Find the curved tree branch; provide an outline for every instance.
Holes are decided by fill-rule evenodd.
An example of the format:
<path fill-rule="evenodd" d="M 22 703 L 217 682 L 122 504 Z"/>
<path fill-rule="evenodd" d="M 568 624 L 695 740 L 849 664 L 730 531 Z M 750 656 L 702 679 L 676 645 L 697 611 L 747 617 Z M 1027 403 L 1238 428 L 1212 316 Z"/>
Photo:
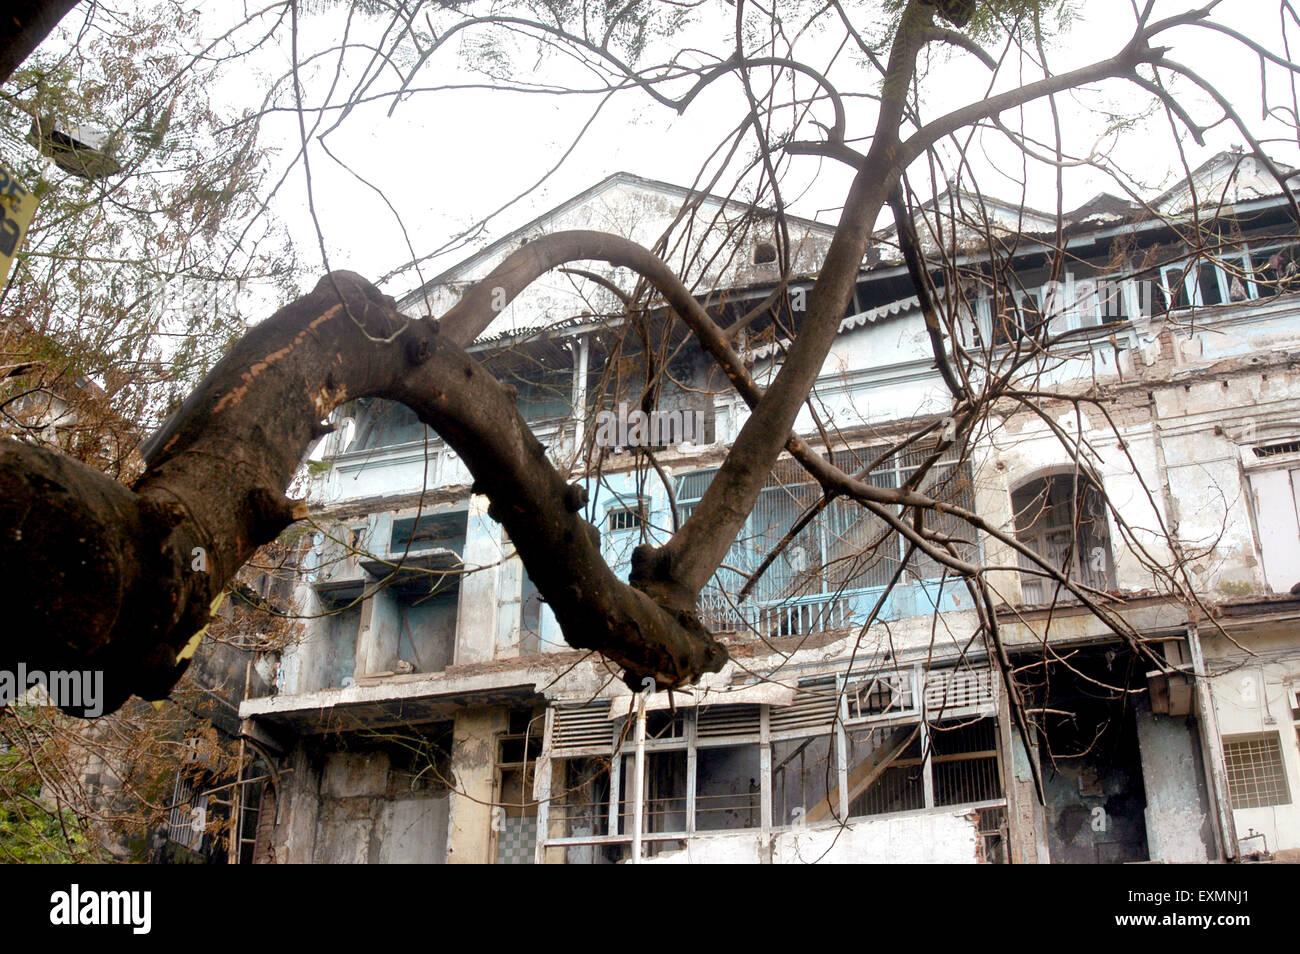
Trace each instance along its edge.
<path fill-rule="evenodd" d="M 489 375 L 431 320 L 412 321 L 394 310 L 393 302 L 352 272 L 328 274 L 313 291 L 249 332 L 201 384 L 156 448 L 145 475 L 130 489 L 57 454 L 12 440 L 0 442 L 0 526 L 7 528 L 0 552 L 0 592 L 14 612 L 0 663 L 24 661 L 31 669 L 104 669 L 108 707 L 115 708 L 131 693 L 160 698 L 178 679 L 226 583 L 257 548 L 306 512 L 283 496 L 304 451 L 322 431 L 321 420 L 346 399 L 372 395 L 406 403 L 461 455 L 490 504 L 489 513 L 502 523 L 572 645 L 598 650 L 625 668 L 625 677 L 637 690 L 648 676 L 662 688 L 682 686 L 723 665 L 727 654 L 699 623 L 692 603 L 666 603 L 618 580 L 600 555 L 598 532 L 581 518 L 582 493 L 566 484 L 518 413 L 512 390 Z"/>

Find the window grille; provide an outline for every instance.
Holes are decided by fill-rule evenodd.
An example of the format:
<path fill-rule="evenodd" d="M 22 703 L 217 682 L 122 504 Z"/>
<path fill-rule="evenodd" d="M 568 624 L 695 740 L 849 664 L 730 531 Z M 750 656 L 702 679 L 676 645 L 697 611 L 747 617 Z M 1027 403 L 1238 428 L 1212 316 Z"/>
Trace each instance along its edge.
<path fill-rule="evenodd" d="M 1289 804 L 1290 798 L 1279 739 L 1277 732 L 1261 735 L 1229 737 L 1224 738 L 1224 752 L 1228 775 L 1230 800 L 1235 809 L 1253 808 Z"/>
<path fill-rule="evenodd" d="M 644 522 L 644 510 L 642 506 L 614 509 L 608 512 L 608 529 L 612 532 L 639 530 Z"/>

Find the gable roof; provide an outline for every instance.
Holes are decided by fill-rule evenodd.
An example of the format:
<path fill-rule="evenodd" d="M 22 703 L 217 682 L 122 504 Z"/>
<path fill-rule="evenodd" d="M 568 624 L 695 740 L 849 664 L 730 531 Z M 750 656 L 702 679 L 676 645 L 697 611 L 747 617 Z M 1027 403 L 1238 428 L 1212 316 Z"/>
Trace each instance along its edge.
<path fill-rule="evenodd" d="M 619 170 L 481 248 L 466 258 L 449 267 L 398 299 L 399 309 L 418 303 L 433 289 L 447 284 L 472 272 L 477 265 L 489 260 L 504 249 L 518 246 L 521 240 L 544 229 L 548 223 L 620 186 L 630 186 L 639 190 L 675 198 L 683 202 L 693 198 L 716 203 L 725 208 L 741 213 L 775 214 L 772 209 L 688 188 Z M 836 226 L 789 214 L 785 220 L 806 230 L 824 232 L 828 237 L 834 234 Z"/>

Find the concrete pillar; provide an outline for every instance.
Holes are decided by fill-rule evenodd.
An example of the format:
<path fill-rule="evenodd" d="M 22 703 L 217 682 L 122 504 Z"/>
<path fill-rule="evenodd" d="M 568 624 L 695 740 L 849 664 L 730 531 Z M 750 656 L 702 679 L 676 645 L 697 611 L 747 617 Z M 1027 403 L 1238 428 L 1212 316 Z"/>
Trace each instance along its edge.
<path fill-rule="evenodd" d="M 1197 730 L 1186 717 L 1155 714 L 1148 710 L 1135 713 L 1146 801 L 1145 818 L 1149 857 L 1152 862 L 1173 863 L 1203 863 L 1215 857 L 1214 823 L 1201 764 Z"/>
<path fill-rule="evenodd" d="M 393 671 L 398 657 L 398 648 L 401 636 L 401 612 L 396 599 L 390 590 L 384 588 L 362 604 L 361 627 L 357 643 L 355 675 L 360 676 Z"/>
<path fill-rule="evenodd" d="M 974 498 L 976 511 L 990 524 L 1011 535 L 1015 536 L 1015 523 L 1007 474 L 1000 464 L 992 448 L 981 444 L 972 449 Z M 1020 572 L 1012 570 L 997 570 L 986 573 L 986 580 L 999 597 L 1011 606 L 1022 601 Z M 1019 565 L 1019 555 L 1014 549 L 989 536 L 983 536 L 984 565 L 1014 567 Z"/>
<path fill-rule="evenodd" d="M 318 819 L 320 774 L 303 748 L 298 747 L 292 755 L 292 773 L 281 776 L 286 798 L 273 842 L 273 856 L 276 863 L 309 864 L 314 862 L 316 829 Z"/>
<path fill-rule="evenodd" d="M 457 665 L 488 661 L 494 658 L 496 643 L 496 625 L 500 566 L 503 556 L 501 526 L 487 516 L 488 499 L 481 494 L 470 497 L 466 543 L 463 559 L 467 572 L 460 584 L 459 607 L 454 661 Z"/>
<path fill-rule="evenodd" d="M 451 767 L 455 786 L 450 798 L 447 850 L 447 863 L 467 863 L 480 864 L 493 862 L 494 839 L 493 824 L 497 815 L 492 811 L 495 795 L 496 736 L 508 728 L 508 712 L 504 709 L 467 709 L 458 713 L 455 720 Z"/>
<path fill-rule="evenodd" d="M 581 448 L 584 437 L 584 431 L 587 396 L 587 384 L 589 353 L 589 337 L 584 335 L 574 341 L 569 341 L 569 347 L 574 356 L 574 364 L 572 394 L 572 403 L 575 426 L 574 449 Z"/>
<path fill-rule="evenodd" d="M 514 556 L 504 562 L 498 570 L 496 658 L 512 658 L 518 656 L 521 636 L 521 599 L 524 568 L 519 556 Z M 507 543 L 506 550 L 513 549 Z"/>

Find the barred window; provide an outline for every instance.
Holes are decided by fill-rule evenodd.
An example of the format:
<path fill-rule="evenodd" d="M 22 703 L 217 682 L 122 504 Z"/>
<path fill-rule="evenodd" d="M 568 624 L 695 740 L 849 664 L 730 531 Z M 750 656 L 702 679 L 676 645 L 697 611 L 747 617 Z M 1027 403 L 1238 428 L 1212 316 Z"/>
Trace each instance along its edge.
<path fill-rule="evenodd" d="M 608 527 L 611 532 L 619 532 L 640 529 L 644 521 L 645 511 L 645 504 L 640 502 L 637 506 L 609 510 L 608 516 Z"/>
<path fill-rule="evenodd" d="M 1278 733 L 1274 732 L 1266 734 L 1224 737 L 1224 752 L 1228 775 L 1230 799 L 1234 808 L 1239 809 L 1289 804 L 1290 798 Z"/>

